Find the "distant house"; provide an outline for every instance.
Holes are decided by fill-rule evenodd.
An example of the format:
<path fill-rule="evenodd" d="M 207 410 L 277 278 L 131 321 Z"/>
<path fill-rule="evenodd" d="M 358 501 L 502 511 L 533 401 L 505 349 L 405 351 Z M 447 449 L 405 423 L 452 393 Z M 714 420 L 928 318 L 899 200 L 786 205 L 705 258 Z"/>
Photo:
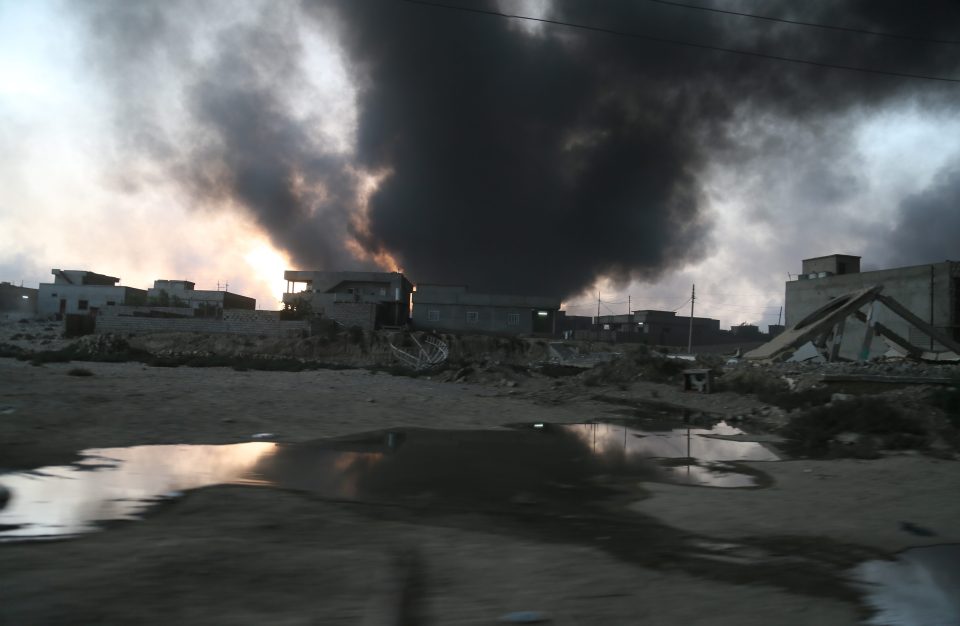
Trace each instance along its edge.
<path fill-rule="evenodd" d="M 164 280 L 154 280 L 154 286 L 147 291 L 148 304 L 153 306 L 170 307 L 180 307 L 193 309 L 196 315 L 209 316 L 218 314 L 224 310 L 256 310 L 256 299 L 230 292 L 218 290 L 195 290 L 195 283 L 184 280 Z"/>
<path fill-rule="evenodd" d="M 596 330 L 602 333 L 612 331 L 616 332 L 615 339 L 619 341 L 641 341 L 653 345 L 682 347 L 687 345 L 690 338 L 691 320 L 690 316 L 678 316 L 674 311 L 646 310 L 638 310 L 628 314 L 600 316 L 596 318 Z M 720 330 L 720 321 L 712 318 L 694 317 L 692 327 L 692 343 L 699 345 L 721 343 L 726 339 L 725 333 Z"/>
<path fill-rule="evenodd" d="M 283 274 L 287 282 L 287 291 L 283 295 L 284 308 L 288 310 L 308 308 L 309 314 L 336 321 L 346 326 L 358 326 L 367 330 L 388 326 L 402 326 L 407 324 L 410 318 L 410 299 L 412 284 L 399 272 L 319 271 L 288 270 Z"/>
<path fill-rule="evenodd" d="M 70 314 L 94 314 L 103 307 L 118 305 L 146 305 L 147 294 L 145 290 L 118 285 L 119 278 L 84 270 L 67 270 L 53 269 L 54 283 L 40 283 L 38 293 L 38 313 L 43 316 L 62 316 Z"/>
<path fill-rule="evenodd" d="M 553 335 L 556 330 L 555 324 L 560 304 L 560 298 L 537 296 L 526 296 L 474 293 L 462 285 L 440 285 L 418 284 L 413 296 L 413 322 L 414 328 L 466 333 L 486 333 L 520 335 Z"/>
<path fill-rule="evenodd" d="M 20 316 L 31 316 L 37 314 L 37 306 L 38 290 L 36 289 L 14 285 L 9 282 L 0 282 L 0 314 L 12 314 Z"/>

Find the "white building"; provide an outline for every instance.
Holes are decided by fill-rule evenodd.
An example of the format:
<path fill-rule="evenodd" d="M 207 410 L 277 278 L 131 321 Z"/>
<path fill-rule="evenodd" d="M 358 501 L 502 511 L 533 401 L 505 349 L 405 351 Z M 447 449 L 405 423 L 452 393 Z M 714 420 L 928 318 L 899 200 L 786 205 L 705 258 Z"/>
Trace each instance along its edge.
<path fill-rule="evenodd" d="M 69 270 L 51 269 L 54 279 L 54 283 L 40 283 L 38 293 L 38 314 L 42 316 L 62 316 L 68 314 L 95 314 L 102 307 L 120 305 L 146 305 L 147 294 L 145 290 L 118 285 L 121 279 L 85 270 Z"/>

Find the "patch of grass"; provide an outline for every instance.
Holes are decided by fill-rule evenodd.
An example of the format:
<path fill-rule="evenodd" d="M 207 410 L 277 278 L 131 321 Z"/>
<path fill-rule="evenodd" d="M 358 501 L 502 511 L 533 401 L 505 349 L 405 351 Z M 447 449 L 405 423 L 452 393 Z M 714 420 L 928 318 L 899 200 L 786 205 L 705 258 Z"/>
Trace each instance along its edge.
<path fill-rule="evenodd" d="M 293 358 L 272 358 L 244 355 L 193 355 L 151 356 L 143 361 L 145 364 L 156 367 L 178 367 L 182 366 L 199 368 L 212 367 L 230 367 L 237 371 L 278 371 L 295 372 L 328 369 L 336 370 L 351 369 L 350 366 L 314 361 L 303 361 Z"/>
<path fill-rule="evenodd" d="M 84 368 L 71 368 L 67 373 L 67 375 L 81 377 L 87 377 L 95 375 L 91 370 Z"/>
<path fill-rule="evenodd" d="M 815 457 L 850 456 L 869 458 L 877 456 L 877 449 L 902 449 L 923 448 L 926 443 L 926 431 L 920 423 L 905 416 L 898 408 L 880 398 L 864 397 L 812 409 L 794 418 L 782 429 L 781 434 L 790 441 L 785 447 L 793 454 Z M 842 433 L 856 433 L 861 439 L 852 445 L 839 444 L 835 438 Z"/>
<path fill-rule="evenodd" d="M 27 351 L 17 346 L 6 343 L 0 343 L 0 358 L 15 358 L 20 359 Z"/>
<path fill-rule="evenodd" d="M 761 369 L 738 369 L 719 378 L 714 386 L 715 391 L 728 391 L 741 394 L 753 394 L 762 402 L 776 406 L 785 410 L 802 409 L 808 409 L 827 404 L 831 400 L 832 391 L 825 387 L 813 387 L 800 392 L 791 391 L 788 384 L 783 379 L 771 375 Z"/>
<path fill-rule="evenodd" d="M 583 373 L 586 369 L 578 367 L 552 363 L 544 363 L 539 369 L 540 373 L 551 378 L 558 378 L 572 376 L 576 376 Z"/>
<path fill-rule="evenodd" d="M 927 399 L 930 404 L 941 409 L 945 412 L 952 427 L 956 429 L 960 429 L 960 377 L 957 377 L 956 382 L 952 385 L 942 388 L 938 388 L 931 392 Z"/>
<path fill-rule="evenodd" d="M 628 354 L 609 362 L 600 364 L 589 370 L 583 374 L 583 381 L 586 386 L 615 385 L 628 384 L 638 380 L 650 382 L 671 382 L 679 380 L 680 374 L 691 365 L 688 361 L 670 359 L 648 354 L 646 350 L 636 350 Z"/>
<path fill-rule="evenodd" d="M 364 339 L 364 332 L 361 326 L 354 326 L 348 327 L 347 333 L 349 341 L 354 344 L 361 344 Z"/>

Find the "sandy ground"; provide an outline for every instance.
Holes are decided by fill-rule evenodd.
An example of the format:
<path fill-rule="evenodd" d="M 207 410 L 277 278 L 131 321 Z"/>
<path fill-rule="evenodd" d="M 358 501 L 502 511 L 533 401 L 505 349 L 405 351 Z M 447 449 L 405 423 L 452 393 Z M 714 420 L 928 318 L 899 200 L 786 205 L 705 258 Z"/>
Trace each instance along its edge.
<path fill-rule="evenodd" d="M 960 463 L 901 454 L 874 461 L 793 461 L 752 464 L 774 479 L 766 489 L 724 490 L 647 483 L 621 516 L 586 518 L 575 525 L 539 514 L 496 515 L 326 501 L 310 495 L 260 487 L 221 486 L 194 491 L 136 521 L 71 540 L 0 545 L 0 624 L 114 623 L 297 624 L 491 624 L 508 611 L 541 610 L 559 624 L 854 624 L 866 614 L 855 593 L 837 583 L 851 564 L 912 546 L 960 542 Z M 510 422 L 575 422 L 615 415 L 616 405 L 584 399 L 549 400 L 562 389 L 550 381 L 509 389 L 411 379 L 361 371 L 240 372 L 224 368 L 152 368 L 133 363 L 50 364 L 41 367 L 0 358 L 0 466 L 8 470 L 62 463 L 83 448 L 168 443 L 231 443 L 249 441 L 253 433 L 274 432 L 279 441 L 296 442 L 387 428 L 495 428 Z M 684 401 L 732 414 L 750 410 L 752 401 L 739 397 L 682 395 L 665 386 L 638 385 L 616 394 Z M 900 530 L 905 521 L 933 530 L 937 536 L 921 537 Z M 86 378 L 66 375 L 79 364 L 94 373 Z M 692 556 L 692 545 L 705 545 L 703 554 Z"/>

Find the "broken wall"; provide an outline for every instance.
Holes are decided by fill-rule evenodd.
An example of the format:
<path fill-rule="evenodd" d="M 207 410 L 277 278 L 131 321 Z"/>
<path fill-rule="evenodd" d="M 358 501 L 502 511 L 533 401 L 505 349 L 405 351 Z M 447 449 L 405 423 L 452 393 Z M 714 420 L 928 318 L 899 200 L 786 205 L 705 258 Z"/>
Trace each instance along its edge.
<path fill-rule="evenodd" d="M 943 263 L 791 281 L 786 284 L 786 326 L 792 326 L 817 309 L 836 297 L 875 285 L 883 285 L 883 294 L 895 299 L 915 314 L 949 336 L 953 335 L 956 322 L 953 301 L 954 286 L 952 277 L 960 263 L 944 262 Z M 931 340 L 880 303 L 875 303 L 875 319 L 921 349 L 942 351 L 946 348 Z M 863 323 L 854 319 L 847 319 L 839 353 L 840 357 L 854 360 L 858 357 L 866 328 Z M 871 357 L 882 355 L 889 349 L 887 342 L 876 336 L 871 343 Z"/>

